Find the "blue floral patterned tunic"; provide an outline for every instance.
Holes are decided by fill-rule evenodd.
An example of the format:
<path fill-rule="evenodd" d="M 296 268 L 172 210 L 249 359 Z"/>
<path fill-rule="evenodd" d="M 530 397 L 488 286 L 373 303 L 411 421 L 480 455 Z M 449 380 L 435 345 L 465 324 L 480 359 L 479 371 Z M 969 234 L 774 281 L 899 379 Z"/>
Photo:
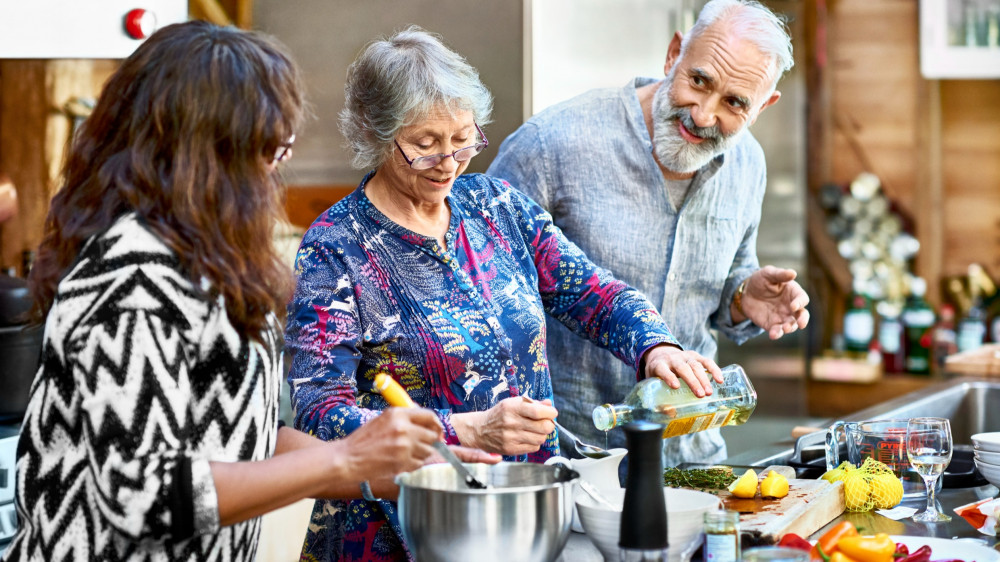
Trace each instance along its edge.
<path fill-rule="evenodd" d="M 447 201 L 452 212 L 444 249 L 434 240 L 399 226 L 377 210 L 363 193 L 372 171 L 352 194 L 323 213 L 305 234 L 296 259 L 297 288 L 289 310 L 286 343 L 293 357 L 288 378 L 297 427 L 326 440 L 344 437 L 388 406 L 372 385 L 377 372 L 390 373 L 418 404 L 438 412 L 449 444 L 458 444 L 450 414 L 486 410 L 508 397 L 522 395 L 541 400 L 553 397 L 545 351 L 545 312 L 636 369 L 644 351 L 659 343 L 677 343 L 647 298 L 594 264 L 554 226 L 548 213 L 504 181 L 475 173 L 457 177 Z M 394 501 L 317 501 L 303 551 L 304 560 L 394 560 L 407 558 Z M 559 451 L 554 433 L 537 453 L 504 460 L 541 462 Z"/>

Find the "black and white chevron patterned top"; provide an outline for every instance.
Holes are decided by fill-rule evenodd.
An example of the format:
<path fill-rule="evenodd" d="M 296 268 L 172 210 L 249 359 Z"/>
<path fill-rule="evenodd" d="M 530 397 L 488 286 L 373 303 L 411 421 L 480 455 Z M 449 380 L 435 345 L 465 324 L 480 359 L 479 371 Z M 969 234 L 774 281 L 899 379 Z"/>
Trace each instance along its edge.
<path fill-rule="evenodd" d="M 273 454 L 277 425 L 281 363 L 279 331 L 270 329 L 259 344 L 240 336 L 229 323 L 221 300 L 210 301 L 188 281 L 172 251 L 133 215 L 127 215 L 85 246 L 80 257 L 61 282 L 46 324 L 41 365 L 34 381 L 17 451 L 16 494 L 19 529 L 4 560 L 88 561 L 133 560 L 254 560 L 260 524 L 259 518 L 220 528 L 217 499 L 208 461 L 261 460 Z"/>

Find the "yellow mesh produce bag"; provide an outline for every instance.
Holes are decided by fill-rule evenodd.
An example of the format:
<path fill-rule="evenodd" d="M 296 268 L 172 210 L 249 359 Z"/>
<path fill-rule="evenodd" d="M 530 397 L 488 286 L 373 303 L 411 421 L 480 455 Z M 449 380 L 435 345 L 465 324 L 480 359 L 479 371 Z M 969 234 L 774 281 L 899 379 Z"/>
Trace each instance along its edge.
<path fill-rule="evenodd" d="M 875 509 L 886 509 L 897 506 L 902 499 L 903 491 L 902 483 L 888 466 L 871 458 L 867 458 L 859 469 L 846 471 L 843 478 L 845 493 L 845 500 L 847 511 L 856 512 L 866 512 Z"/>

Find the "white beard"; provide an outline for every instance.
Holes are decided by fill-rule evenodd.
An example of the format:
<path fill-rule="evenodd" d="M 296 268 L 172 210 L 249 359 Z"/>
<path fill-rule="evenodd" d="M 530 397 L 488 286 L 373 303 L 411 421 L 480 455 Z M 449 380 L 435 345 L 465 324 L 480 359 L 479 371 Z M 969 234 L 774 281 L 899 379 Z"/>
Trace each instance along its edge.
<path fill-rule="evenodd" d="M 675 107 L 672 102 L 669 90 L 673 83 L 676 65 L 668 73 L 664 82 L 655 92 L 652 109 L 654 150 L 661 164 L 670 171 L 682 174 L 692 173 L 702 168 L 717 156 L 731 148 L 746 130 L 746 125 L 729 136 L 723 135 L 718 124 L 708 127 L 699 127 L 694 123 L 689 109 Z M 700 144 L 690 143 L 682 137 L 678 128 L 680 122 L 692 133 L 704 139 Z"/>

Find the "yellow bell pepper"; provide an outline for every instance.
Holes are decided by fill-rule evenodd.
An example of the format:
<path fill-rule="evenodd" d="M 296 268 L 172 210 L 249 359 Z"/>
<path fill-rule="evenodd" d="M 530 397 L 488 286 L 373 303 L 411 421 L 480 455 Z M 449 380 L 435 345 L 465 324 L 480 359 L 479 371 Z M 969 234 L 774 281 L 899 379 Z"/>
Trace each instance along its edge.
<path fill-rule="evenodd" d="M 829 562 L 858 562 L 851 558 L 843 553 L 839 551 L 834 551 L 829 558 Z"/>
<path fill-rule="evenodd" d="M 887 533 L 880 533 L 873 536 L 864 536 L 844 537 L 837 542 L 837 549 L 849 557 L 859 562 L 892 562 L 896 546 Z"/>

